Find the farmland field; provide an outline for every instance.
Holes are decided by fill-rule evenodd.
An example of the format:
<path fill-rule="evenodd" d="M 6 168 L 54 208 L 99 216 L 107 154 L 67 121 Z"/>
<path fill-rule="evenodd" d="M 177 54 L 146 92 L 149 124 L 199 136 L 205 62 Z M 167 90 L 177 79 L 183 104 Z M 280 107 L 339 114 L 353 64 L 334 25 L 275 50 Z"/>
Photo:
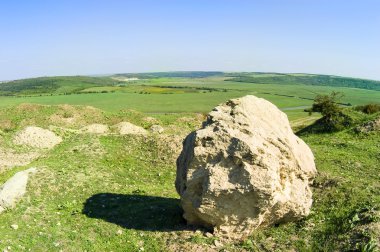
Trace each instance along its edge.
<path fill-rule="evenodd" d="M 327 86 L 266 84 L 248 83 L 228 81 L 223 77 L 189 78 L 170 78 L 165 77 L 161 78 L 142 79 L 138 81 L 128 82 L 118 81 L 114 83 L 108 79 L 102 83 L 103 78 L 93 82 L 93 86 L 88 86 L 89 81 L 82 85 L 75 82 L 75 87 L 83 87 L 76 92 L 60 92 L 64 90 L 73 90 L 65 79 L 63 83 L 65 87 L 59 87 L 51 92 L 38 93 L 32 92 L 28 93 L 22 92 L 12 96 L 0 96 L 0 107 L 7 107 L 23 103 L 34 103 L 50 105 L 62 104 L 83 105 L 90 105 L 111 112 L 116 112 L 122 109 L 131 109 L 148 113 L 207 112 L 218 104 L 232 98 L 239 97 L 250 94 L 267 99 L 290 114 L 296 109 L 300 110 L 304 107 L 311 105 L 313 98 L 318 94 L 325 94 L 335 91 L 343 93 L 342 103 L 348 103 L 356 105 L 376 102 L 380 100 L 380 92 L 375 90 L 361 89 L 345 87 L 331 87 Z"/>

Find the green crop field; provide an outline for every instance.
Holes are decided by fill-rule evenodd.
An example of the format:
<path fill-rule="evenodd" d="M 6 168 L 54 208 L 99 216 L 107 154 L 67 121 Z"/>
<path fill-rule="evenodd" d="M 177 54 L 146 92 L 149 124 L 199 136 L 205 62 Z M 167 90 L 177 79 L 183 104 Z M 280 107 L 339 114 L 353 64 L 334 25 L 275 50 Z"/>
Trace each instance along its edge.
<path fill-rule="evenodd" d="M 58 104 L 89 105 L 108 111 L 116 112 L 121 109 L 131 109 L 147 113 L 200 112 L 205 113 L 218 104 L 232 98 L 252 94 L 267 99 L 286 111 L 303 108 L 310 105 L 317 94 L 325 94 L 335 91 L 343 93 L 342 103 L 354 105 L 379 102 L 380 98 L 380 92 L 376 90 L 362 89 L 347 87 L 340 87 L 320 86 L 295 83 L 294 85 L 287 83 L 279 84 L 277 79 L 275 84 L 261 84 L 241 81 L 235 82 L 224 76 L 213 76 L 201 78 L 169 77 L 162 74 L 155 78 L 151 75 L 142 75 L 149 78 L 131 82 L 116 80 L 106 77 L 99 78 L 93 77 L 54 77 L 43 79 L 42 83 L 36 84 L 41 78 L 7 83 L 7 89 L 3 88 L 3 92 L 11 90 L 10 86 L 14 85 L 25 89 L 14 91 L 11 96 L 0 96 L 0 107 L 7 107 L 23 103 L 34 103 L 50 105 Z M 44 85 L 48 85 L 48 89 L 38 93 Z"/>

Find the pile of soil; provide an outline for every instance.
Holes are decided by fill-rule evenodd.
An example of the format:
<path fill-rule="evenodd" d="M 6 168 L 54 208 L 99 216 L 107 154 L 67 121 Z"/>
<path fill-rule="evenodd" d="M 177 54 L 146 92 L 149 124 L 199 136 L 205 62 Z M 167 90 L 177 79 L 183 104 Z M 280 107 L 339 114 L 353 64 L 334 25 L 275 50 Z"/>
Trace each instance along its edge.
<path fill-rule="evenodd" d="M 30 127 L 27 127 L 23 130 L 17 133 L 15 137 L 14 138 L 13 142 L 18 145 L 23 145 L 38 148 L 42 148 L 51 149 L 62 141 L 62 138 L 58 136 L 53 132 L 42 128 L 33 126 L 28 126 Z"/>
<path fill-rule="evenodd" d="M 120 135 L 126 135 L 128 134 L 133 135 L 146 135 L 147 133 L 147 132 L 144 128 L 140 127 L 128 122 L 121 122 L 117 124 L 112 127 L 115 128 Z"/>

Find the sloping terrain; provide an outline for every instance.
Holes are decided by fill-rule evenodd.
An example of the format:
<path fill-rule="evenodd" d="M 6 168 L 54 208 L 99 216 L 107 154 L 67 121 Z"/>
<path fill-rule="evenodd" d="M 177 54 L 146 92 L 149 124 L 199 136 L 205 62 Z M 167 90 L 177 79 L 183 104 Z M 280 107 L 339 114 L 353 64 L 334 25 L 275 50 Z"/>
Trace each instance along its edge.
<path fill-rule="evenodd" d="M 15 95 L 30 95 L 47 94 L 70 93 L 77 92 L 86 88 L 100 86 L 107 86 L 114 85 L 119 82 L 107 77 L 99 77 L 77 76 L 63 76 L 61 77 L 43 77 L 27 79 L 16 80 L 2 83 L 0 83 L 0 95 L 6 96 Z"/>
<path fill-rule="evenodd" d="M 303 74 L 298 74 L 260 73 L 233 73 L 226 76 L 233 77 L 228 79 L 228 81 L 233 81 L 250 83 L 267 84 L 295 85 L 308 85 L 319 86 L 342 87 L 357 88 L 380 91 L 380 81 L 360 79 L 358 78 L 350 78 L 337 76 L 325 75 Z"/>
<path fill-rule="evenodd" d="M 33 125 L 52 130 L 64 140 L 53 149 L 44 151 L 40 157 L 29 164 L 19 164 L 0 173 L 0 185 L 17 172 L 32 167 L 39 168 L 28 184 L 26 196 L 20 201 L 15 209 L 0 214 L 0 249 L 12 251 L 118 251 L 267 251 L 335 251 L 362 250 L 375 245 L 379 240 L 378 215 L 380 201 L 379 166 L 380 135 L 378 131 L 366 134 L 356 133 L 352 128 L 339 133 L 323 134 L 308 134 L 301 136 L 314 152 L 319 173 L 313 187 L 313 204 L 311 216 L 300 221 L 259 230 L 242 242 L 234 242 L 223 240 L 201 229 L 186 226 L 179 205 L 179 198 L 174 188 L 175 172 L 175 161 L 181 149 L 181 142 L 185 135 L 199 127 L 205 118 L 199 114 L 171 114 L 145 115 L 131 110 L 112 114 L 94 109 L 92 115 L 81 111 L 90 111 L 88 107 L 23 105 L 18 107 L 0 110 L 1 120 L 12 121 L 11 127 L 1 128 L 0 144 L 2 148 L 25 153 L 37 151 L 30 147 L 16 146 L 11 142 L 15 135 L 26 126 Z M 103 134 L 81 133 L 80 128 L 97 123 L 112 126 L 126 121 L 147 129 L 154 124 L 160 124 L 165 130 L 163 135 L 120 135 L 116 131 Z M 50 120 L 61 114 L 63 119 L 75 118 L 74 124 L 71 120 Z"/>

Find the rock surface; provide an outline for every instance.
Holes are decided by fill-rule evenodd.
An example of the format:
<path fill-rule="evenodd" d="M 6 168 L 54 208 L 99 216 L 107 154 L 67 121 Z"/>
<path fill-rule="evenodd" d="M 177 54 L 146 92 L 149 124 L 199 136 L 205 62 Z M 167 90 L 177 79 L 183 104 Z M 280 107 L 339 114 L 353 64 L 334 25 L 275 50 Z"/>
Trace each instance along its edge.
<path fill-rule="evenodd" d="M 0 213 L 1 213 L 7 209 L 9 209 L 14 208 L 18 200 L 20 200 L 25 193 L 26 193 L 26 189 L 29 176 L 31 173 L 35 173 L 37 171 L 36 168 L 31 168 L 24 171 L 22 171 L 17 173 L 4 184 L 0 187 Z"/>
<path fill-rule="evenodd" d="M 309 147 L 293 133 L 286 115 L 268 101 L 252 96 L 246 96 L 241 98 L 231 100 L 217 107 L 210 113 L 202 128 L 188 135 L 183 144 L 183 149 L 177 161 L 177 169 L 176 188 L 181 197 L 181 204 L 188 224 L 204 226 L 223 236 L 235 239 L 243 238 L 250 234 L 254 229 L 278 223 L 296 220 L 309 214 L 312 203 L 312 193 L 309 186 L 316 173 L 314 157 Z"/>
<path fill-rule="evenodd" d="M 26 145 L 31 147 L 40 148 L 45 148 L 50 149 L 61 142 L 62 138 L 58 136 L 53 132 L 39 127 L 32 126 L 28 126 L 23 130 L 17 133 L 17 134 L 14 138 L 13 142 L 18 145 Z"/>
<path fill-rule="evenodd" d="M 140 127 L 128 122 L 121 122 L 113 126 L 117 130 L 120 135 L 125 135 L 129 134 L 134 135 L 146 135 L 147 133 L 147 132 L 144 128 Z"/>

